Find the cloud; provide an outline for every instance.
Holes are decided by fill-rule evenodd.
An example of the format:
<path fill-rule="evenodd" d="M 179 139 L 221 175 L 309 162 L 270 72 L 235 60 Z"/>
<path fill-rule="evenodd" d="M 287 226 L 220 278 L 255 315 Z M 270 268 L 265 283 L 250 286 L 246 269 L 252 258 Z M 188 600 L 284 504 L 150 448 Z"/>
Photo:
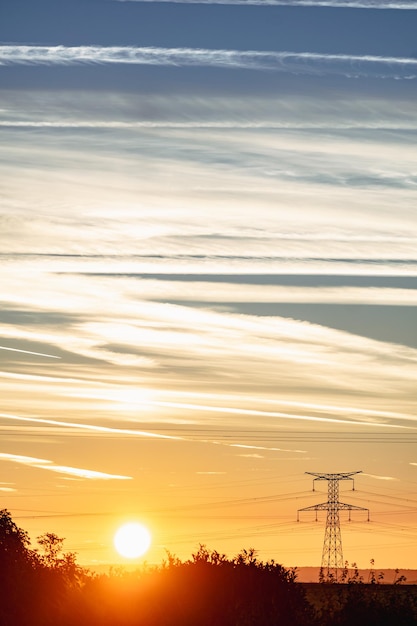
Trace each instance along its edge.
<path fill-rule="evenodd" d="M 312 411 L 319 412 L 343 413 L 349 415 L 362 415 L 374 417 L 379 417 L 405 419 L 412 417 L 411 415 L 397 412 L 367 409 L 363 407 L 347 405 L 321 404 L 310 402 L 303 402 L 291 400 L 287 400 L 281 397 L 277 398 L 268 398 L 261 396 L 236 395 L 216 393 L 200 393 L 182 392 L 170 392 L 169 395 L 174 397 L 181 396 L 205 401 L 214 404 L 220 402 L 238 403 L 264 405 L 270 405 L 308 409 Z M 123 401 L 123 396 L 120 392 L 120 401 Z"/>
<path fill-rule="evenodd" d="M 15 272 L 5 271 L 4 292 L 19 299 L 8 305 L 32 311 L 23 327 L 3 324 L 0 328 L 1 335 L 9 328 L 9 340 L 38 341 L 39 352 L 52 353 L 57 345 L 75 355 L 59 361 L 59 369 L 47 360 L 35 369 L 30 364 L 15 362 L 11 372 L 1 377 L 3 412 L 10 415 L 21 414 L 21 424 L 39 424 L 54 430 L 70 428 L 78 434 L 157 438 L 158 432 L 143 430 L 143 423 L 176 424 L 180 419 L 196 424 L 218 423 L 239 424 L 255 420 L 267 423 L 331 423 L 355 425 L 395 424 L 410 421 L 413 412 L 407 404 L 415 394 L 415 370 L 417 351 L 304 322 L 276 317 L 262 317 L 143 300 L 147 296 L 146 284 L 134 277 L 37 273 L 31 260 L 31 290 L 26 290 Z M 67 319 L 51 333 L 39 324 L 44 310 L 78 314 L 76 325 L 67 325 Z M 188 395 L 203 391 L 201 380 L 212 390 L 227 378 L 231 397 L 245 385 L 246 393 L 233 399 L 215 395 L 207 397 Z M 89 406 L 98 423 L 79 423 L 73 418 L 84 406 Z M 140 357 L 143 365 L 131 367 L 114 358 L 106 359 L 109 354 Z M 119 421 L 121 416 L 142 426 L 123 428 L 117 422 L 114 429 L 103 419 Z M 278 400 L 284 390 L 283 404 L 269 405 L 255 399 L 259 388 L 265 390 L 261 398 Z M 81 369 L 72 365 L 80 355 L 91 356 Z M 178 297 L 182 297 L 185 289 L 184 281 L 171 281 L 176 284 Z M 52 419 L 43 422 L 24 416 L 39 413 Z M 254 303 L 272 288 L 266 283 L 263 292 L 254 292 Z M 167 281 L 171 296 L 175 297 L 175 286 Z M 343 295 L 337 290 L 333 292 L 335 300 Z M 80 267 L 77 260 L 68 267 Z M 322 287 L 318 284 L 317 293 L 319 298 Z M 392 399 L 401 398 L 396 407 Z M 286 404 L 297 399 L 301 404 Z M 24 394 L 15 391 L 24 387 Z M 305 291 L 309 298 L 312 290 Z M 359 394 L 357 380 L 361 382 Z"/>
<path fill-rule="evenodd" d="M 327 303 L 366 305 L 407 306 L 417 307 L 417 290 L 373 287 L 364 288 L 358 287 L 322 287 L 271 286 L 266 290 L 264 285 L 243 285 L 232 281 L 221 284 L 199 281 L 199 277 L 195 277 L 195 282 L 170 282 L 168 276 L 166 280 L 155 281 L 142 278 L 141 283 L 142 298 L 165 301 L 174 300 L 179 303 L 184 302 L 213 303 L 217 305 L 224 303 Z"/>
<path fill-rule="evenodd" d="M 133 478 L 129 476 L 118 475 L 101 472 L 92 470 L 56 465 L 48 466 L 38 465 L 34 465 L 34 467 L 42 468 L 59 473 L 77 477 L 82 478 L 94 480 L 111 480 L 115 479 L 120 480 L 130 480 Z"/>
<path fill-rule="evenodd" d="M 306 450 L 288 449 L 279 448 L 253 445 L 241 444 L 230 444 L 230 447 L 240 448 L 247 449 L 251 449 L 269 451 L 290 452 L 294 452 L 304 454 L 307 452 Z M 258 456 L 256 455 L 249 455 L 252 456 Z"/>
<path fill-rule="evenodd" d="M 294 6 L 343 8 L 366 9 L 376 9 L 413 10 L 417 9 L 417 3 L 413 0 L 310 0 L 116 0 L 120 2 L 154 2 L 169 3 L 192 4 L 210 4 L 233 5 L 248 5 L 265 6 L 269 7 L 274 6 Z"/>
<path fill-rule="evenodd" d="M 236 69 L 271 70 L 288 72 L 298 74 L 339 74 L 349 78 L 358 77 L 375 77 L 403 79 L 415 78 L 417 74 L 417 58 L 369 55 L 325 54 L 310 52 L 241 51 L 237 50 L 186 48 L 130 47 L 114 46 L 105 47 L 99 46 L 38 46 L 4 45 L 0 47 L 0 64 L 35 64 L 58 65 L 89 64 L 130 64 L 181 67 L 191 66 Z"/>
<path fill-rule="evenodd" d="M 198 412 L 210 412 L 243 416 L 275 418 L 282 418 L 292 420 L 298 420 L 330 423 L 363 425 L 362 422 L 354 420 L 325 417 L 321 417 L 312 415 L 291 413 L 253 409 L 248 409 L 241 407 L 236 408 L 232 407 L 218 406 L 195 404 L 181 402 L 149 401 L 154 406 L 165 407 Z M 249 447 L 237 444 L 232 444 L 236 447 Z M 275 450 L 281 450 L 276 447 Z M 380 426 L 383 424 L 376 424 Z"/>
<path fill-rule="evenodd" d="M 399 479 L 389 476 L 383 476 L 366 473 L 362 473 L 363 476 L 367 476 L 374 479 L 378 480 L 389 481 L 395 481 Z"/>
<path fill-rule="evenodd" d="M 271 263 L 283 262 L 291 273 L 295 264 L 301 265 L 303 259 L 356 259 L 370 259 L 369 271 L 375 259 L 415 259 L 415 159 L 409 133 L 363 132 L 275 131 L 207 131 L 189 128 L 179 129 L 126 132 L 100 136 L 101 151 L 93 134 L 79 134 L 75 143 L 64 132 L 26 133 L 11 131 L 1 150 L 4 160 L 3 207 L 11 219 L 0 221 L 0 248 L 5 252 L 57 252 L 52 262 L 57 271 L 68 271 L 75 260 L 61 255 L 78 253 L 77 269 L 108 271 L 107 261 L 124 272 L 169 262 L 170 270 L 201 272 L 201 257 L 216 271 L 229 272 L 231 263 L 234 269 L 245 267 L 270 273 Z M 28 302 L 37 295 L 27 292 L 26 275 L 12 275 L 8 293 L 15 293 L 18 282 Z M 85 295 L 77 287 L 78 277 L 67 303 L 73 314 Z M 21 257 L 32 277 L 34 267 L 47 266 L 47 258 Z M 63 298 L 63 286 L 71 279 L 51 276 L 49 262 L 47 286 L 54 284 Z M 38 346 L 16 345 L 16 348 L 55 354 Z M 52 308 L 56 293 L 51 288 L 48 299 Z M 99 281 L 91 281 L 90 287 L 96 291 Z M 34 204 L 44 208 L 34 213 Z M 136 256 L 139 244 L 142 256 Z M 109 354 L 109 359 L 122 357 Z"/>
<path fill-rule="evenodd" d="M 252 454 L 244 454 L 236 455 L 242 458 L 255 458 L 260 459 L 265 458 L 264 456 L 259 454 L 254 453 Z"/>
<path fill-rule="evenodd" d="M 168 121 L 163 122 L 141 121 L 137 122 L 107 121 L 58 121 L 10 120 L 0 120 L 0 127 L 13 128 L 73 129 L 113 129 L 122 130 L 155 129 L 223 129 L 227 130 L 240 129 L 291 130 L 311 128 L 311 124 L 305 123 L 280 122 L 275 120 L 246 122 L 228 121 L 221 122 L 211 121 L 182 122 Z M 362 130 L 368 129 L 372 130 L 387 129 L 387 125 L 376 121 L 372 123 L 360 123 L 346 122 L 319 124 L 314 125 L 317 129 L 346 130 L 358 128 Z M 411 121 L 402 124 L 398 122 L 390 123 L 390 129 L 395 130 L 417 130 Z"/>
<path fill-rule="evenodd" d="M 165 435 L 133 429 L 115 428 L 89 424 L 69 422 L 65 421 L 19 416 L 2 413 L 0 413 L 0 418 L 3 419 L 30 423 L 43 424 L 49 426 L 57 426 L 63 428 L 68 428 L 75 429 L 79 431 L 88 431 L 97 434 L 122 435 L 139 436 L 137 437 L 174 440 L 179 440 L 183 437 Z M 43 463 L 50 463 L 50 461 L 43 461 Z M 27 459 L 30 457 L 22 457 L 22 459 Z"/>
<path fill-rule="evenodd" d="M 60 361 L 11 359 L 15 353 L 4 351 L 5 361 L 0 379 L 3 423 L 25 428 L 27 437 L 43 435 L 56 439 L 75 436 L 177 441 L 225 441 L 224 428 L 238 431 L 227 443 L 251 445 L 301 445 L 286 442 L 251 439 L 241 432 L 255 421 L 261 429 L 287 425 L 298 430 L 308 425 L 318 429 L 328 426 L 366 432 L 413 424 L 417 350 L 330 329 L 324 326 L 275 316 L 263 317 L 210 308 L 210 303 L 183 306 L 166 302 L 166 298 L 182 298 L 190 289 L 195 299 L 207 289 L 213 297 L 226 298 L 225 288 L 246 297 L 255 304 L 285 286 L 255 283 L 253 294 L 239 272 L 227 282 L 193 284 L 198 276 L 186 275 L 188 280 L 170 280 L 168 275 L 149 283 L 141 277 L 110 273 L 114 270 L 135 271 L 152 261 L 134 258 L 56 258 L 48 257 L 15 257 L 3 266 L 4 309 L 25 312 L 18 324 L 3 322 L 0 331 L 9 344 L 28 350 L 64 356 Z M 297 287 L 294 293 L 305 300 L 324 297 L 335 302 L 351 295 L 372 301 L 372 280 L 357 291 L 343 288 L 347 281 L 327 291 L 319 277 L 310 276 L 312 287 Z M 190 269 L 190 259 L 180 261 L 168 256 L 160 260 L 165 272 L 183 264 L 183 272 Z M 381 302 L 394 302 L 396 294 L 378 288 L 374 295 Z M 196 432 L 198 426 L 216 427 L 216 433 Z M 165 301 L 156 302 L 151 299 L 165 290 Z M 412 297 L 414 289 L 402 290 L 401 298 Z M 207 258 L 200 262 L 207 269 L 212 261 Z M 124 354 L 133 365 L 124 365 Z M 249 269 L 253 272 L 255 263 L 250 260 Z M 215 393 L 220 387 L 230 393 Z M 59 322 L 51 324 L 50 315 Z M 204 396 L 207 388 L 214 392 Z"/>
<path fill-rule="evenodd" d="M 229 130 L 240 129 L 279 129 L 308 130 L 313 137 L 315 131 L 359 130 L 368 140 L 372 139 L 366 131 L 393 129 L 417 129 L 417 115 L 414 99 L 399 90 L 400 82 L 395 87 L 395 103 L 391 92 L 385 90 L 382 94 L 367 93 L 366 86 L 362 86 L 360 99 L 353 89 L 354 84 L 349 82 L 350 89 L 340 94 L 323 88 L 315 92 L 304 91 L 302 97 L 287 92 L 281 82 L 279 91 L 261 90 L 255 95 L 251 92 L 221 94 L 208 90 L 203 97 L 171 89 L 169 95 L 157 93 L 113 93 L 107 89 L 99 101 L 94 91 L 47 90 L 43 92 L 38 90 L 3 90 L 0 123 L 3 127 L 83 130 L 92 132 L 96 129 L 113 130 L 114 149 L 119 152 L 133 140 L 124 131 L 154 130 L 156 139 L 158 129 L 186 130 L 211 129 Z M 395 141 L 397 137 L 384 134 L 384 141 L 388 143 Z M 15 150 L 22 139 L 17 136 L 11 139 Z M 30 147 L 30 138 L 26 135 L 25 147 Z M 10 156 L 14 153 L 6 144 Z"/>
<path fill-rule="evenodd" d="M 21 353 L 33 355 L 46 357 L 49 358 L 60 359 L 61 357 L 54 355 L 47 354 L 36 352 L 14 348 L 2 346 L 0 346 L 0 350 L 4 350 L 9 351 Z"/>
<path fill-rule="evenodd" d="M 99 480 L 131 480 L 133 477 L 112 474 L 91 470 L 57 465 L 51 461 L 27 456 L 4 453 L 0 453 L 0 460 L 27 465 L 39 469 L 43 469 L 68 475 L 86 479 Z"/>

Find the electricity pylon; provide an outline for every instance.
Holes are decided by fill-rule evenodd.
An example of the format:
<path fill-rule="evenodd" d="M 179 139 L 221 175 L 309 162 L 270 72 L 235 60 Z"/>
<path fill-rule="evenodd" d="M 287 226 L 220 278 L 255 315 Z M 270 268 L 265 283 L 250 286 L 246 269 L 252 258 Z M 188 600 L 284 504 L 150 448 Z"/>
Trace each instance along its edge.
<path fill-rule="evenodd" d="M 344 566 L 339 513 L 340 509 L 349 511 L 349 522 L 351 510 L 368 511 L 368 522 L 369 520 L 369 509 L 349 504 L 346 504 L 339 501 L 339 481 L 346 480 L 352 480 L 354 489 L 354 479 L 351 477 L 362 472 L 360 471 L 346 473 L 334 473 L 334 474 L 306 472 L 306 473 L 315 477 L 313 481 L 313 491 L 315 491 L 315 481 L 320 480 L 324 480 L 328 481 L 328 498 L 327 502 L 300 509 L 297 512 L 297 521 L 299 521 L 299 512 L 315 511 L 317 520 L 317 512 L 325 510 L 327 514 L 326 524 L 322 555 L 321 569 L 327 580 L 333 580 L 337 581 L 338 575 L 338 570 L 342 570 Z"/>

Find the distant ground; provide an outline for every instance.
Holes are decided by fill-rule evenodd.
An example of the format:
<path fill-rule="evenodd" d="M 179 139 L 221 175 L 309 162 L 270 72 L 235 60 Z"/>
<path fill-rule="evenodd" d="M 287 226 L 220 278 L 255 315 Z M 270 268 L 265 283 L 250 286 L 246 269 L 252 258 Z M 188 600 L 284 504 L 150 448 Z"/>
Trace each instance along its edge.
<path fill-rule="evenodd" d="M 383 571 L 384 577 L 381 582 L 388 584 L 392 584 L 400 576 L 405 576 L 406 580 L 403 584 L 413 584 L 417 585 L 417 569 L 399 569 L 397 574 L 395 569 L 385 569 L 375 568 L 376 577 L 378 577 L 379 573 Z M 297 581 L 309 583 L 310 582 L 316 583 L 319 579 L 320 567 L 297 567 Z M 116 569 L 121 568 L 131 570 L 137 569 L 137 564 L 130 563 L 125 565 L 105 564 L 86 566 L 89 570 L 102 574 L 106 574 L 112 569 Z M 370 578 L 370 569 L 358 569 L 359 574 L 363 579 L 364 583 L 368 582 Z M 353 574 L 353 568 L 349 568 L 349 575 Z"/>
<path fill-rule="evenodd" d="M 381 571 L 385 575 L 381 582 L 389 584 L 394 582 L 400 576 L 405 576 L 406 580 L 404 584 L 417 584 L 417 570 L 413 569 L 399 569 L 397 574 L 395 569 L 383 569 L 375 568 L 375 572 L 377 577 Z M 318 582 L 319 572 L 319 567 L 301 567 L 296 569 L 298 573 L 297 580 L 300 582 Z M 370 579 L 370 569 L 360 569 L 359 573 L 365 583 Z M 349 568 L 349 575 L 353 574 L 353 568 Z"/>

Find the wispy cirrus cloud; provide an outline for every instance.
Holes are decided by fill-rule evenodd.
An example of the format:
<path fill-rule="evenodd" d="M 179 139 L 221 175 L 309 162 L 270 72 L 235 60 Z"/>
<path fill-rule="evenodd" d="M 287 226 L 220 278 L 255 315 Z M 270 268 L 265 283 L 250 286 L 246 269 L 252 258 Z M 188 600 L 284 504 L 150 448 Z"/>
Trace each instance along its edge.
<path fill-rule="evenodd" d="M 74 429 L 80 432 L 86 431 L 95 434 L 121 435 L 138 436 L 136 437 L 176 440 L 180 440 L 181 437 L 143 431 L 137 429 L 117 428 L 89 424 L 48 419 L 12 415 L 3 413 L 0 413 L 0 418 L 3 419 L 16 421 L 20 422 L 40 424 L 47 426 L 59 427 L 64 428 Z M 29 457 L 21 457 L 25 458 Z"/>
<path fill-rule="evenodd" d="M 233 121 L 191 121 L 185 122 L 165 121 L 136 121 L 124 122 L 115 120 L 111 121 L 99 120 L 95 121 L 79 120 L 69 121 L 63 120 L 59 121 L 37 120 L 9 120 L 0 120 L 0 127 L 25 129 L 87 129 L 111 129 L 120 130 L 153 129 L 224 129 L 228 130 L 239 129 L 296 129 L 311 128 L 311 125 L 280 122 L 274 120 L 241 122 Z M 358 123 L 340 122 L 329 127 L 322 124 L 314 127 L 325 130 L 329 128 L 333 130 L 365 129 L 376 130 L 383 125 L 376 122 L 365 124 Z M 391 125 L 391 129 L 402 130 L 417 130 L 416 126 L 406 122 Z M 382 130 L 387 130 L 386 123 Z"/>
<path fill-rule="evenodd" d="M 71 47 L 57 46 L 2 45 L 0 49 L 0 65 L 19 64 L 67 65 L 80 64 L 129 64 L 180 67 L 188 66 L 280 71 L 298 74 L 311 74 L 315 75 L 330 74 L 342 75 L 350 78 L 361 77 L 403 78 L 412 79 L 417 75 L 417 58 L 368 55 L 328 54 L 309 52 L 238 50 L 192 48 L 173 48 L 118 46 L 75 46 Z"/>
<path fill-rule="evenodd" d="M 240 93 L 225 95 L 209 91 L 202 98 L 196 95 L 170 92 L 168 98 L 166 94 L 130 93 L 116 94 L 107 90 L 99 102 L 94 92 L 82 92 L 49 90 L 45 92 L 30 90 L 4 90 L 2 94 L 2 107 L 0 111 L 0 125 L 6 127 L 25 128 L 102 130 L 127 131 L 134 130 L 168 128 L 175 130 L 214 129 L 261 129 L 327 130 L 379 130 L 396 129 L 412 130 L 417 128 L 417 114 L 414 99 L 405 93 L 399 94 L 396 86 L 395 107 L 389 94 L 361 94 L 360 98 L 350 89 L 341 95 L 333 92 L 304 93 L 302 99 L 285 91 L 281 84 L 279 92 L 253 94 L 248 91 L 243 99 Z M 119 136 L 116 148 L 121 145 Z M 402 82 L 404 88 L 409 83 Z"/>
<path fill-rule="evenodd" d="M 364 476 L 366 476 L 377 480 L 388 481 L 394 481 L 398 480 L 397 478 L 390 476 L 377 475 L 366 473 L 361 474 Z"/>
<path fill-rule="evenodd" d="M 318 289 L 314 287 L 278 286 L 270 286 L 267 291 L 262 285 L 240 285 L 236 283 L 215 284 L 196 281 L 192 283 L 183 281 L 181 291 L 178 284 L 174 284 L 168 280 L 164 281 L 155 281 L 142 279 L 141 286 L 143 297 L 156 300 L 165 301 L 172 299 L 177 303 L 195 301 L 202 303 L 243 302 L 274 303 L 318 303 L 359 304 L 401 306 L 417 306 L 417 291 L 412 289 L 366 288 L 340 286 L 342 287 L 322 287 Z"/>
<path fill-rule="evenodd" d="M 268 451 L 291 452 L 297 453 L 304 454 L 307 452 L 306 450 L 278 448 L 276 447 L 271 447 L 254 445 L 240 444 L 230 444 L 230 447 L 245 449 L 250 449 Z"/>
<path fill-rule="evenodd" d="M 398 416 L 380 413 L 380 405 L 358 402 L 357 411 L 347 408 L 345 415 L 334 415 L 332 404 L 351 407 L 356 392 L 358 375 L 361 379 L 361 393 L 393 389 L 404 399 L 415 391 L 416 350 L 387 343 L 377 342 L 317 325 L 278 317 L 259 317 L 158 302 L 143 301 L 147 287 L 135 278 L 59 275 L 49 275 L 47 285 L 42 275 L 31 274 L 32 292 L 25 293 L 26 305 L 40 321 L 47 302 L 68 314 L 77 309 L 77 324 L 45 331 L 39 323 L 19 327 L 3 324 L 0 332 L 11 341 L 36 342 L 40 352 L 52 353 L 57 346 L 67 351 L 58 371 L 46 361 L 41 372 L 29 370 L 25 364 L 14 364 L 12 375 L 30 374 L 29 379 L 2 377 L 3 403 L 8 398 L 15 403 L 13 384 L 25 383 L 26 397 L 31 399 L 30 413 L 39 409 L 33 405 L 37 397 L 45 414 L 45 397 L 60 396 L 60 420 L 44 422 L 49 426 L 82 430 L 91 434 L 140 435 L 138 431 L 82 424 L 69 417 L 70 405 L 75 410 L 86 403 L 101 407 L 114 419 L 113 409 L 126 411 L 129 418 L 143 416 L 148 422 L 157 415 L 166 423 L 186 417 L 195 423 L 215 421 L 220 418 L 228 421 L 253 419 L 321 422 L 360 422 L 385 423 Z M 201 392 L 201 377 L 214 389 L 218 380 L 228 376 L 231 380 L 248 381 L 250 394 L 257 385 L 262 386 L 266 398 L 277 398 L 276 381 L 280 380 L 291 401 L 297 398 L 306 402 L 299 406 L 264 406 L 246 400 L 230 402 L 221 398 L 176 397 L 142 394 L 143 388 L 155 388 L 155 380 L 166 381 L 169 372 L 169 387 L 174 390 L 180 382 L 185 367 L 187 372 L 187 392 Z M 80 387 L 74 379 L 73 363 L 79 358 L 89 365 L 84 375 L 90 379 L 92 388 Z M 130 388 L 130 384 L 137 388 L 137 380 L 124 365 L 125 357 L 139 368 L 141 384 L 136 394 Z M 120 381 L 121 387 L 109 389 L 94 384 L 94 379 L 103 378 L 103 370 L 114 383 Z M 321 394 L 332 389 L 340 395 L 342 388 L 346 394 L 341 402 L 324 401 Z M 181 297 L 186 286 L 181 282 L 176 293 L 172 285 L 170 295 Z M 263 292 L 256 291 L 254 300 L 258 301 L 272 286 L 266 285 Z M 311 390 L 308 395 L 299 394 L 302 383 Z M 407 414 L 410 409 L 396 404 L 396 411 Z M 54 295 L 59 282 L 61 299 L 58 304 Z M 15 309 L 23 304 L 20 300 L 8 304 Z M 312 297 L 312 289 L 306 289 L 302 298 Z M 393 407 L 388 401 L 383 407 L 389 414 Z M 340 289 L 328 297 L 341 298 Z M 384 303 L 396 300 L 393 293 Z M 60 377 L 51 385 L 51 375 Z M 72 292 L 76 299 L 70 307 Z M 321 286 L 315 297 L 320 300 Z M 35 378 L 40 373 L 48 378 Z M 16 411 L 2 408 L 12 414 Z"/>
<path fill-rule="evenodd" d="M 0 346 L 0 350 L 2 350 L 20 353 L 32 355 L 36 356 L 40 356 L 48 358 L 60 359 L 61 357 L 54 355 L 53 355 L 37 352 L 26 350 L 2 346 Z"/>
<path fill-rule="evenodd" d="M 264 456 L 259 454 L 254 453 L 252 454 L 243 454 L 237 455 L 242 458 L 247 458 L 260 459 L 264 458 Z"/>
<path fill-rule="evenodd" d="M 301 420 L 303 421 L 320 422 L 336 424 L 364 425 L 368 427 L 368 423 L 357 420 L 343 419 L 328 417 L 322 417 L 306 414 L 286 413 L 282 412 L 251 409 L 220 406 L 204 405 L 177 402 L 153 401 L 154 406 L 166 407 L 190 411 L 226 414 L 240 416 L 272 418 L 279 418 L 297 421 Z M 259 448 L 280 451 L 290 451 L 277 448 Z M 238 444 L 233 444 L 232 447 L 254 447 Z M 374 426 L 387 426 L 384 424 L 375 422 Z M 306 452 L 299 450 L 290 450 L 294 452 Z"/>
<path fill-rule="evenodd" d="M 95 480 L 131 480 L 133 477 L 102 472 L 86 469 L 67 466 L 57 465 L 52 461 L 28 456 L 5 453 L 0 453 L 0 461 L 6 461 L 30 466 L 34 468 L 47 470 L 80 478 Z"/>
<path fill-rule="evenodd" d="M 259 132 L 246 131 L 210 132 L 189 128 L 167 131 L 159 130 L 109 135 L 105 132 L 100 138 L 101 154 L 88 133 L 79 133 L 75 142 L 54 131 L 32 134 L 15 130 L 6 133 L 2 149 L 4 166 L 3 205 L 8 213 L 1 217 L 0 237 L 2 250 L 9 252 L 77 253 L 136 254 L 139 240 L 141 254 L 160 255 L 159 265 L 170 255 L 169 266 L 174 268 L 174 254 L 202 255 L 208 260 L 211 255 L 224 255 L 227 241 L 227 257 L 271 257 L 271 252 L 294 259 L 309 257 L 403 259 L 415 257 L 415 152 L 411 132 L 327 132 L 318 137 L 317 131 Z M 20 285 L 27 304 L 37 295 L 34 290 L 26 290 L 26 277 L 20 273 L 9 277 L 4 273 L 3 279 L 9 282 L 9 290 L 3 289 L 3 300 Z M 77 278 L 66 304 L 72 311 L 79 306 L 82 295 Z M 50 302 L 62 291 L 63 278 L 48 276 Z M 196 256 L 194 262 L 185 258 L 181 267 L 200 273 Z M 4 342 L 13 347 L 55 354 L 38 346 L 16 345 Z M 64 260 L 54 259 L 54 267 L 61 268 Z M 407 123 L 416 117 L 411 105 Z M 88 265 L 104 265 L 103 261 L 89 260 Z M 45 207 L 43 211 L 33 212 L 33 204 Z M 32 276 L 35 261 L 26 263 Z M 109 209 L 112 203 L 118 204 L 117 213 Z M 74 333 L 65 344 L 78 340 Z M 97 280 L 87 287 L 97 290 Z M 112 268 L 120 261 L 112 258 Z M 256 216 L 251 211 L 256 202 Z"/>
<path fill-rule="evenodd" d="M 417 3 L 413 0 L 335 0 L 116 0 L 120 2 L 147 2 L 193 4 L 210 4 L 233 5 L 278 6 L 323 7 L 342 8 L 371 9 L 417 10 Z"/>

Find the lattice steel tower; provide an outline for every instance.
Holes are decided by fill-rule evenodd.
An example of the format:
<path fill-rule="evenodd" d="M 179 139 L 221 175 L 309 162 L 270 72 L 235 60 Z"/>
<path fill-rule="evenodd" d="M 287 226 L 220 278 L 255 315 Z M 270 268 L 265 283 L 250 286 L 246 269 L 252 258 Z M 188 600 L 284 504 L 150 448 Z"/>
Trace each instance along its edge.
<path fill-rule="evenodd" d="M 313 491 L 315 491 L 315 481 L 320 480 L 324 480 L 328 481 L 328 498 L 327 502 L 299 509 L 297 513 L 297 521 L 299 521 L 299 512 L 316 511 L 316 522 L 317 520 L 317 511 L 327 511 L 327 516 L 321 563 L 322 572 L 327 579 L 332 579 L 337 580 L 338 576 L 338 570 L 344 567 L 339 513 L 340 509 L 349 511 L 349 521 L 351 510 L 363 511 L 367 511 L 369 520 L 369 509 L 349 504 L 346 504 L 339 501 L 339 481 L 346 480 L 351 480 L 353 484 L 352 490 L 354 490 L 354 480 L 352 476 L 362 472 L 360 470 L 355 472 L 327 474 L 308 472 L 305 473 L 316 477 L 313 479 Z"/>

